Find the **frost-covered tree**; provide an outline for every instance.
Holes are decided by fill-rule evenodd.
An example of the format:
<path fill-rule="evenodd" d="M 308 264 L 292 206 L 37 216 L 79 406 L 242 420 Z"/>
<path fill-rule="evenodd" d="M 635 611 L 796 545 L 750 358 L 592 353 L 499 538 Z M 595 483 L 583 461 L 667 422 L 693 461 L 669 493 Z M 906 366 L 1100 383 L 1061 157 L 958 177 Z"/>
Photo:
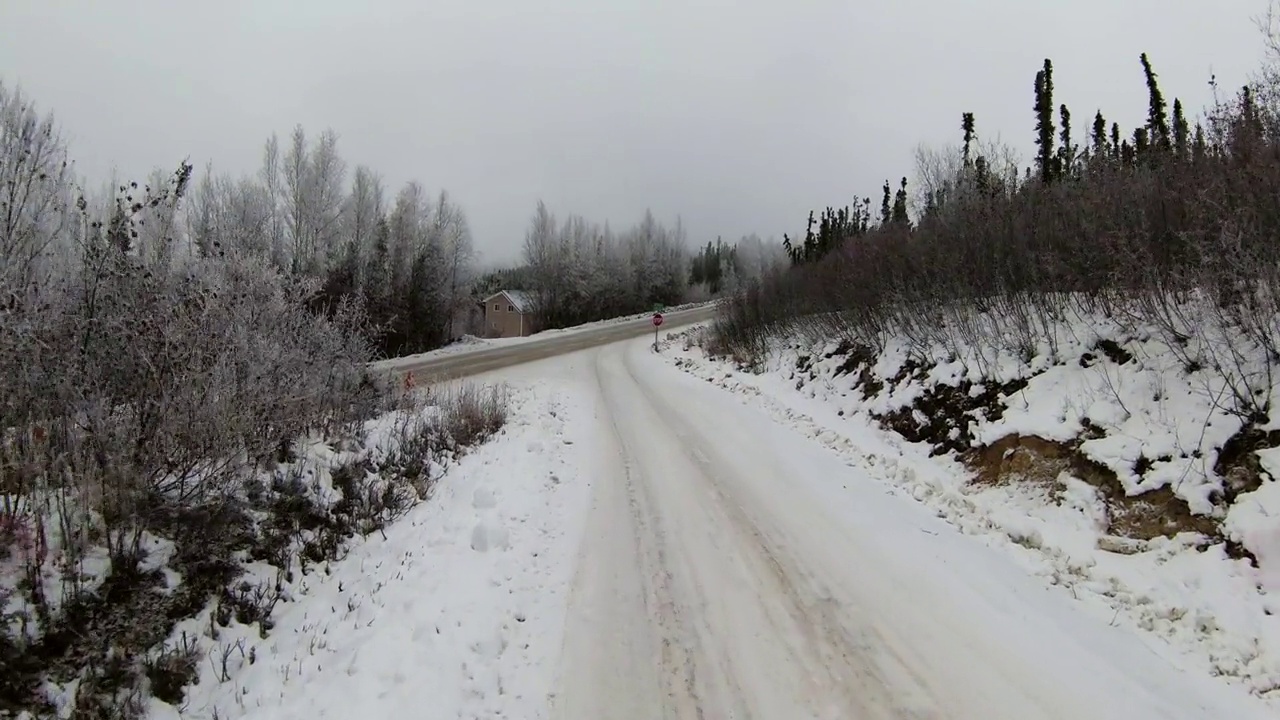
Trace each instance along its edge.
<path fill-rule="evenodd" d="M 22 91 L 0 83 L 0 230 L 0 281 L 11 287 L 22 287 L 51 270 L 49 264 L 70 250 L 70 231 L 75 224 L 72 203 L 70 170 L 65 146 L 51 114 L 41 115 Z"/>
<path fill-rule="evenodd" d="M 381 177 L 368 167 L 362 165 L 357 167 L 354 173 L 350 192 L 347 198 L 344 216 L 344 229 L 345 241 L 349 246 L 348 251 L 360 268 L 365 267 L 372 247 L 377 226 L 384 213 L 385 195 Z M 363 288 L 366 280 L 358 270 L 355 274 L 355 282 Z"/>
<path fill-rule="evenodd" d="M 304 129 L 298 125 L 293 132 L 283 165 L 285 207 L 291 251 L 290 266 L 294 273 L 319 273 L 335 260 L 340 249 L 337 241 L 345 196 L 343 185 L 346 171 L 345 162 L 337 155 L 337 135 L 332 131 L 325 131 L 314 145 L 309 143 Z"/>
<path fill-rule="evenodd" d="M 283 270 L 291 267 L 288 258 L 285 215 L 282 210 L 282 202 L 285 197 L 278 136 L 274 134 L 264 144 L 262 165 L 259 171 L 259 176 L 267 202 L 268 215 L 267 234 L 270 241 L 270 255 L 272 263 L 278 268 Z"/>
<path fill-rule="evenodd" d="M 525 263 L 529 266 L 533 287 L 519 288 L 531 292 L 539 312 L 553 315 L 560 306 L 560 295 L 564 288 L 564 260 L 559 245 L 559 238 L 556 220 L 544 203 L 539 200 L 534 215 L 526 232 L 523 251 Z"/>
<path fill-rule="evenodd" d="M 347 192 L 344 186 L 346 175 L 346 164 L 337 151 L 338 134 L 331 130 L 325 130 L 312 150 L 309 165 L 311 173 L 308 188 L 311 199 L 308 204 L 311 210 L 310 229 L 314 237 L 312 244 L 318 257 L 325 267 L 335 263 L 344 250 L 341 242 L 343 213 Z"/>
<path fill-rule="evenodd" d="M 528 271 L 527 287 L 516 288 L 529 291 L 536 301 L 538 321 L 543 327 L 560 327 L 645 310 L 655 303 L 674 304 L 684 299 L 688 286 L 688 267 L 684 228 L 678 220 L 674 228 L 665 227 L 648 211 L 636 226 L 616 235 L 608 225 L 595 225 L 580 216 L 570 216 L 560 224 L 544 203 L 539 202 L 526 233 L 523 258 Z"/>
<path fill-rule="evenodd" d="M 442 190 L 439 194 L 433 210 L 433 241 L 438 242 L 441 250 L 441 281 L 443 285 L 443 304 L 446 309 L 444 332 L 451 338 L 464 332 L 462 319 L 470 304 L 470 286 L 473 281 L 473 267 L 475 259 L 475 251 L 469 224 L 462 208 L 451 201 L 447 192 Z"/>

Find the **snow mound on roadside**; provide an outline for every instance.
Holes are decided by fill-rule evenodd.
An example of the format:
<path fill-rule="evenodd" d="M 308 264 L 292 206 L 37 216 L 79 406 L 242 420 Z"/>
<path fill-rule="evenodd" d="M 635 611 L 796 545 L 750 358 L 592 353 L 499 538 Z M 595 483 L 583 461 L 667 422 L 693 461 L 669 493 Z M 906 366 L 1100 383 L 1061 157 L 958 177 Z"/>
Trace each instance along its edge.
<path fill-rule="evenodd" d="M 407 717 L 543 717 L 558 660 L 567 601 L 580 538 L 573 521 L 587 512 L 590 485 L 577 468 L 590 466 L 585 438 L 594 432 L 592 401 L 571 385 L 550 381 L 511 386 L 509 419 L 499 436 L 459 459 L 440 480 L 431 497 L 380 533 L 353 540 L 347 557 L 295 577 L 287 587 L 292 601 L 276 605 L 269 634 L 232 619 L 227 627 L 216 626 L 208 612 L 179 625 L 170 641 L 196 637 L 211 652 L 200 660 L 200 680 L 188 689 L 183 710 L 153 700 L 148 715 L 159 720 L 196 719 Z M 530 453 L 528 444 L 538 437 L 557 452 Z M 484 550 L 472 549 L 478 535 Z M 546 483 L 551 474 L 563 481 Z"/>

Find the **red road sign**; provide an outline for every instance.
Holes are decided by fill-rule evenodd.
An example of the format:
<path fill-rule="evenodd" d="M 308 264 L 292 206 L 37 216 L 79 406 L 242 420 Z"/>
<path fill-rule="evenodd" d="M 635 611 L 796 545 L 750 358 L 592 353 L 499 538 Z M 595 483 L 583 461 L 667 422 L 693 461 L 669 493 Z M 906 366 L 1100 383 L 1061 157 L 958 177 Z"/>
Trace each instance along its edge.
<path fill-rule="evenodd" d="M 661 313 L 655 313 L 652 319 L 652 323 L 656 328 L 662 325 L 664 321 L 663 317 Z"/>

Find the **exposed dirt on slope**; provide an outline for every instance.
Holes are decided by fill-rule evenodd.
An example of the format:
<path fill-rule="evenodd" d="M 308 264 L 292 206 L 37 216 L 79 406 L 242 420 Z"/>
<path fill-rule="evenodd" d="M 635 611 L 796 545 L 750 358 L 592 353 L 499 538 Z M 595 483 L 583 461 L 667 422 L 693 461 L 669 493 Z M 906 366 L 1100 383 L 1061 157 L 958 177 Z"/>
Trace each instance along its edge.
<path fill-rule="evenodd" d="M 1032 483 L 1046 490 L 1050 498 L 1060 498 L 1063 487 L 1059 479 L 1064 472 L 1095 487 L 1106 508 L 1109 535 L 1139 542 L 1191 532 L 1206 538 L 1205 546 L 1223 543 L 1229 556 L 1257 561 L 1248 550 L 1222 533 L 1221 518 L 1238 496 L 1259 488 L 1263 472 L 1256 450 L 1280 446 L 1280 431 L 1262 432 L 1251 422 L 1221 448 L 1214 469 L 1224 480 L 1224 494 L 1214 499 L 1220 511 L 1211 516 L 1194 514 L 1188 505 L 1167 486 L 1130 496 L 1113 470 L 1088 457 L 1081 447 L 1087 441 L 1105 436 L 1105 430 L 1086 420 L 1082 433 L 1067 442 L 1014 434 L 987 445 L 976 444 L 973 433 L 978 421 L 997 422 L 1004 414 L 1006 397 L 1027 387 L 1030 377 L 999 384 L 962 381 L 954 385 L 926 382 L 933 365 L 908 360 L 892 378 L 880 378 L 875 372 L 876 354 L 870 349 L 845 343 L 824 357 L 844 356 L 831 377 L 853 376 L 855 389 L 870 401 L 910 382 L 918 382 L 924 389 L 909 405 L 873 416 L 881 425 L 908 440 L 928 444 L 933 455 L 953 454 L 972 471 L 974 484 Z M 1100 341 L 1079 361 L 1086 366 L 1102 362 L 1125 364 L 1135 361 L 1133 355 L 1113 341 Z M 816 357 L 805 354 L 798 360 L 794 376 L 798 388 L 820 377 Z M 1157 462 L 1171 459 L 1140 457 L 1133 469 L 1140 478 Z"/>

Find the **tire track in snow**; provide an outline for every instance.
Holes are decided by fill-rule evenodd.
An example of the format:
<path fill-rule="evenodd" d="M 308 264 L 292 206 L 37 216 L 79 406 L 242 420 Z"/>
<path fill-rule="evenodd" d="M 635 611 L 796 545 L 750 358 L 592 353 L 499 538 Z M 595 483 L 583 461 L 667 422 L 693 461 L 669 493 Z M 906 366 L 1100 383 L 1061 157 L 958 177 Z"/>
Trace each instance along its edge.
<path fill-rule="evenodd" d="M 921 720 L 944 717 L 933 702 L 926 699 L 926 680 L 911 672 L 906 665 L 882 652 L 873 631 L 863 627 L 851 627 L 833 594 L 786 551 L 785 544 L 767 534 L 747 512 L 740 493 L 735 494 L 732 481 L 726 478 L 723 468 L 732 467 L 725 457 L 708 457 L 706 447 L 714 454 L 714 445 L 706 441 L 702 433 L 665 400 L 651 391 L 636 374 L 631 354 L 623 360 L 629 377 L 651 407 L 679 440 L 679 450 L 695 462 L 728 520 L 723 526 L 733 530 L 739 541 L 734 547 L 747 550 L 748 559 L 756 565 L 762 582 L 758 589 L 759 597 L 774 596 L 785 600 L 785 608 L 792 623 L 789 627 L 775 621 L 772 625 L 780 638 L 787 638 L 792 630 L 798 630 L 804 642 L 791 644 L 791 652 L 805 663 L 813 695 L 832 698 L 830 710 L 838 710 L 836 717 L 848 717 L 856 711 L 859 718 L 875 718 Z M 883 668 L 888 664 L 897 676 L 892 686 Z M 904 696 L 915 700 L 907 708 L 901 704 Z"/>
<path fill-rule="evenodd" d="M 565 719 L 650 717 L 657 708 L 662 718 L 702 718 L 697 699 L 694 654 L 697 637 L 682 621 L 672 588 L 674 581 L 665 543 L 653 540 L 663 532 L 655 524 L 651 498 L 639 478 L 640 471 L 633 449 L 625 442 L 616 413 L 611 409 L 597 354 L 593 367 L 598 410 L 601 454 L 587 531 L 572 592 L 561 676 L 552 699 L 552 716 Z"/>
<path fill-rule="evenodd" d="M 601 561 L 591 553 L 611 552 L 611 562 L 639 572 L 644 601 L 626 607 L 647 617 L 625 626 L 633 633 L 650 634 L 656 697 L 633 691 L 611 704 L 603 699 L 609 685 L 592 690 L 593 677 L 609 675 L 599 667 L 639 661 L 628 649 L 645 644 L 633 638 L 599 637 L 594 645 L 570 640 L 567 654 L 562 717 L 586 717 L 585 708 L 593 708 L 592 718 L 810 718 L 823 720 L 852 717 L 880 720 L 941 718 L 913 678 L 893 669 L 871 628 L 852 622 L 831 593 L 788 554 L 780 537 L 755 523 L 723 469 L 735 467 L 715 454 L 716 447 L 646 389 L 620 347 L 597 355 L 596 374 L 613 471 L 598 486 L 600 497 L 593 512 L 612 512 L 613 544 L 585 548 L 583 572 L 575 588 L 575 616 L 610 611 L 593 605 L 611 596 L 590 585 L 605 577 L 592 564 Z M 591 625 L 583 624 L 575 632 L 588 632 Z"/>

